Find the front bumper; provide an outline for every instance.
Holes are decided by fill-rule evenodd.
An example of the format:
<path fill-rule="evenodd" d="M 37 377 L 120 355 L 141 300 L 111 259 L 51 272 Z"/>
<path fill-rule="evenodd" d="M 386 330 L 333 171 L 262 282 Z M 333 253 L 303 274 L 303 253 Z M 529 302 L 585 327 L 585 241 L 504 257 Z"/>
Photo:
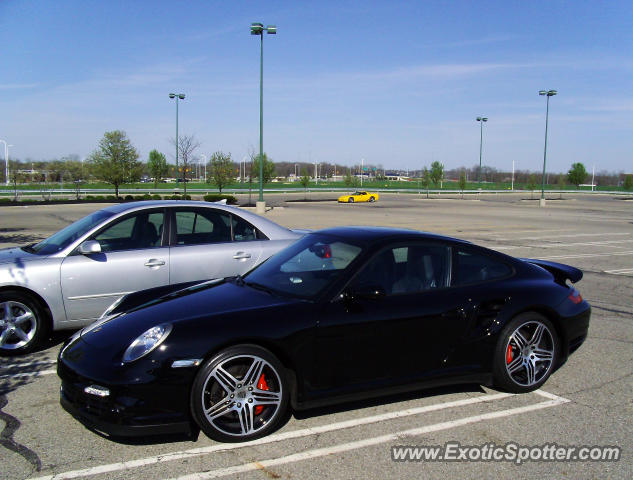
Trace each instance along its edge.
<path fill-rule="evenodd" d="M 131 436 L 178 433 L 192 433 L 194 426 L 189 410 L 189 395 L 192 374 L 185 369 L 169 370 L 161 373 L 160 369 L 138 381 L 142 374 L 126 380 L 119 375 L 95 364 L 91 365 L 93 372 L 86 373 L 86 361 L 77 366 L 59 357 L 57 371 L 61 380 L 60 399 L 61 406 L 76 419 L 89 428 L 113 436 Z M 98 386 L 97 390 L 107 390 L 108 394 L 104 396 L 88 393 L 84 389 L 91 386 Z"/>

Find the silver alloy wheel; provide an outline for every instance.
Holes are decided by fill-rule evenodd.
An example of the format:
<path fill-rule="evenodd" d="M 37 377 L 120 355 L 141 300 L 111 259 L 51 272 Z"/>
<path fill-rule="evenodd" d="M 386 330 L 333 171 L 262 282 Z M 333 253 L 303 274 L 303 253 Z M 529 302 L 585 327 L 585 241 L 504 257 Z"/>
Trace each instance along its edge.
<path fill-rule="evenodd" d="M 549 374 L 554 362 L 555 343 L 552 334 L 547 326 L 539 321 L 529 321 L 519 326 L 510 336 L 505 348 L 506 354 L 506 370 L 511 379 L 519 385 L 528 387 L 538 383 Z"/>
<path fill-rule="evenodd" d="M 37 323 L 35 313 L 29 307 L 22 303 L 15 301 L 5 301 L 0 303 L 0 349 L 5 350 L 15 350 L 25 346 L 32 340 L 36 333 L 37 327 Z"/>
<path fill-rule="evenodd" d="M 203 386 L 201 400 L 204 414 L 208 422 L 219 431 L 225 434 L 238 437 L 253 435 L 268 424 L 279 412 L 279 408 L 282 400 L 282 383 L 279 375 L 269 362 L 255 355 L 238 355 L 229 358 L 216 365 L 206 379 Z M 263 377 L 265 388 L 259 388 Z"/>

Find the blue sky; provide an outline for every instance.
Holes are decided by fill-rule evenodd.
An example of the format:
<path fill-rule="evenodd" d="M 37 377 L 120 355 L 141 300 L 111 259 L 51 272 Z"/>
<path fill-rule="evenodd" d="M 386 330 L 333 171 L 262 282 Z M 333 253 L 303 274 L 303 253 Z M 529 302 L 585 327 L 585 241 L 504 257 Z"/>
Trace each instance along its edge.
<path fill-rule="evenodd" d="M 0 0 L 0 138 L 13 144 L 11 158 L 53 159 L 70 154 L 89 156 L 106 130 L 124 129 L 144 160 L 153 147 L 174 158 L 170 141 L 175 135 L 175 105 L 168 92 L 184 92 L 188 97 L 180 103 L 180 133 L 194 134 L 202 144 L 199 153 L 230 152 L 237 161 L 259 146 L 259 39 L 248 34 L 251 21 L 277 25 L 279 34 L 264 36 L 264 149 L 275 161 L 334 162 L 351 166 L 361 160 L 391 168 L 420 168 L 438 159 L 448 168 L 475 165 L 479 158 L 479 114 L 490 118 L 484 129 L 483 164 L 508 171 L 514 159 L 517 169 L 542 169 L 546 98 L 538 96 L 539 89 L 557 89 L 559 94 L 551 99 L 548 147 L 548 171 L 567 171 L 572 162 L 581 161 L 590 169 L 633 172 L 633 1 L 598 1 L 291 1 L 40 1 Z"/>

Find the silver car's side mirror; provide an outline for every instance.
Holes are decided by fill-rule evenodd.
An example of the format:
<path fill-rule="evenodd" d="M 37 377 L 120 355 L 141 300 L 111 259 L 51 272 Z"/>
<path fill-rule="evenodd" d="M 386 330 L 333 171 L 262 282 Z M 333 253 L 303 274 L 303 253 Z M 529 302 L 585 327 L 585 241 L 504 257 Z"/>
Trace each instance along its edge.
<path fill-rule="evenodd" d="M 101 253 L 101 247 L 99 242 L 94 240 L 89 240 L 80 244 L 78 248 L 78 252 L 83 255 L 95 254 L 96 253 Z"/>

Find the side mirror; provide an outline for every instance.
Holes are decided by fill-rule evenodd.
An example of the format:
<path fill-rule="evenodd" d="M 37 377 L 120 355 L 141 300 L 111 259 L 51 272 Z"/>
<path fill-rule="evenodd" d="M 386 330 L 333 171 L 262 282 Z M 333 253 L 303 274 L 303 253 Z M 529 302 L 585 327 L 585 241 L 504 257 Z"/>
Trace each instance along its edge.
<path fill-rule="evenodd" d="M 378 299 L 387 295 L 383 287 L 378 285 L 367 285 L 362 285 L 358 287 L 351 289 L 346 292 L 346 297 L 353 299 Z"/>
<path fill-rule="evenodd" d="M 80 244 L 77 251 L 83 255 L 88 255 L 92 254 L 101 253 L 101 247 L 98 241 L 93 240 L 89 240 Z"/>

